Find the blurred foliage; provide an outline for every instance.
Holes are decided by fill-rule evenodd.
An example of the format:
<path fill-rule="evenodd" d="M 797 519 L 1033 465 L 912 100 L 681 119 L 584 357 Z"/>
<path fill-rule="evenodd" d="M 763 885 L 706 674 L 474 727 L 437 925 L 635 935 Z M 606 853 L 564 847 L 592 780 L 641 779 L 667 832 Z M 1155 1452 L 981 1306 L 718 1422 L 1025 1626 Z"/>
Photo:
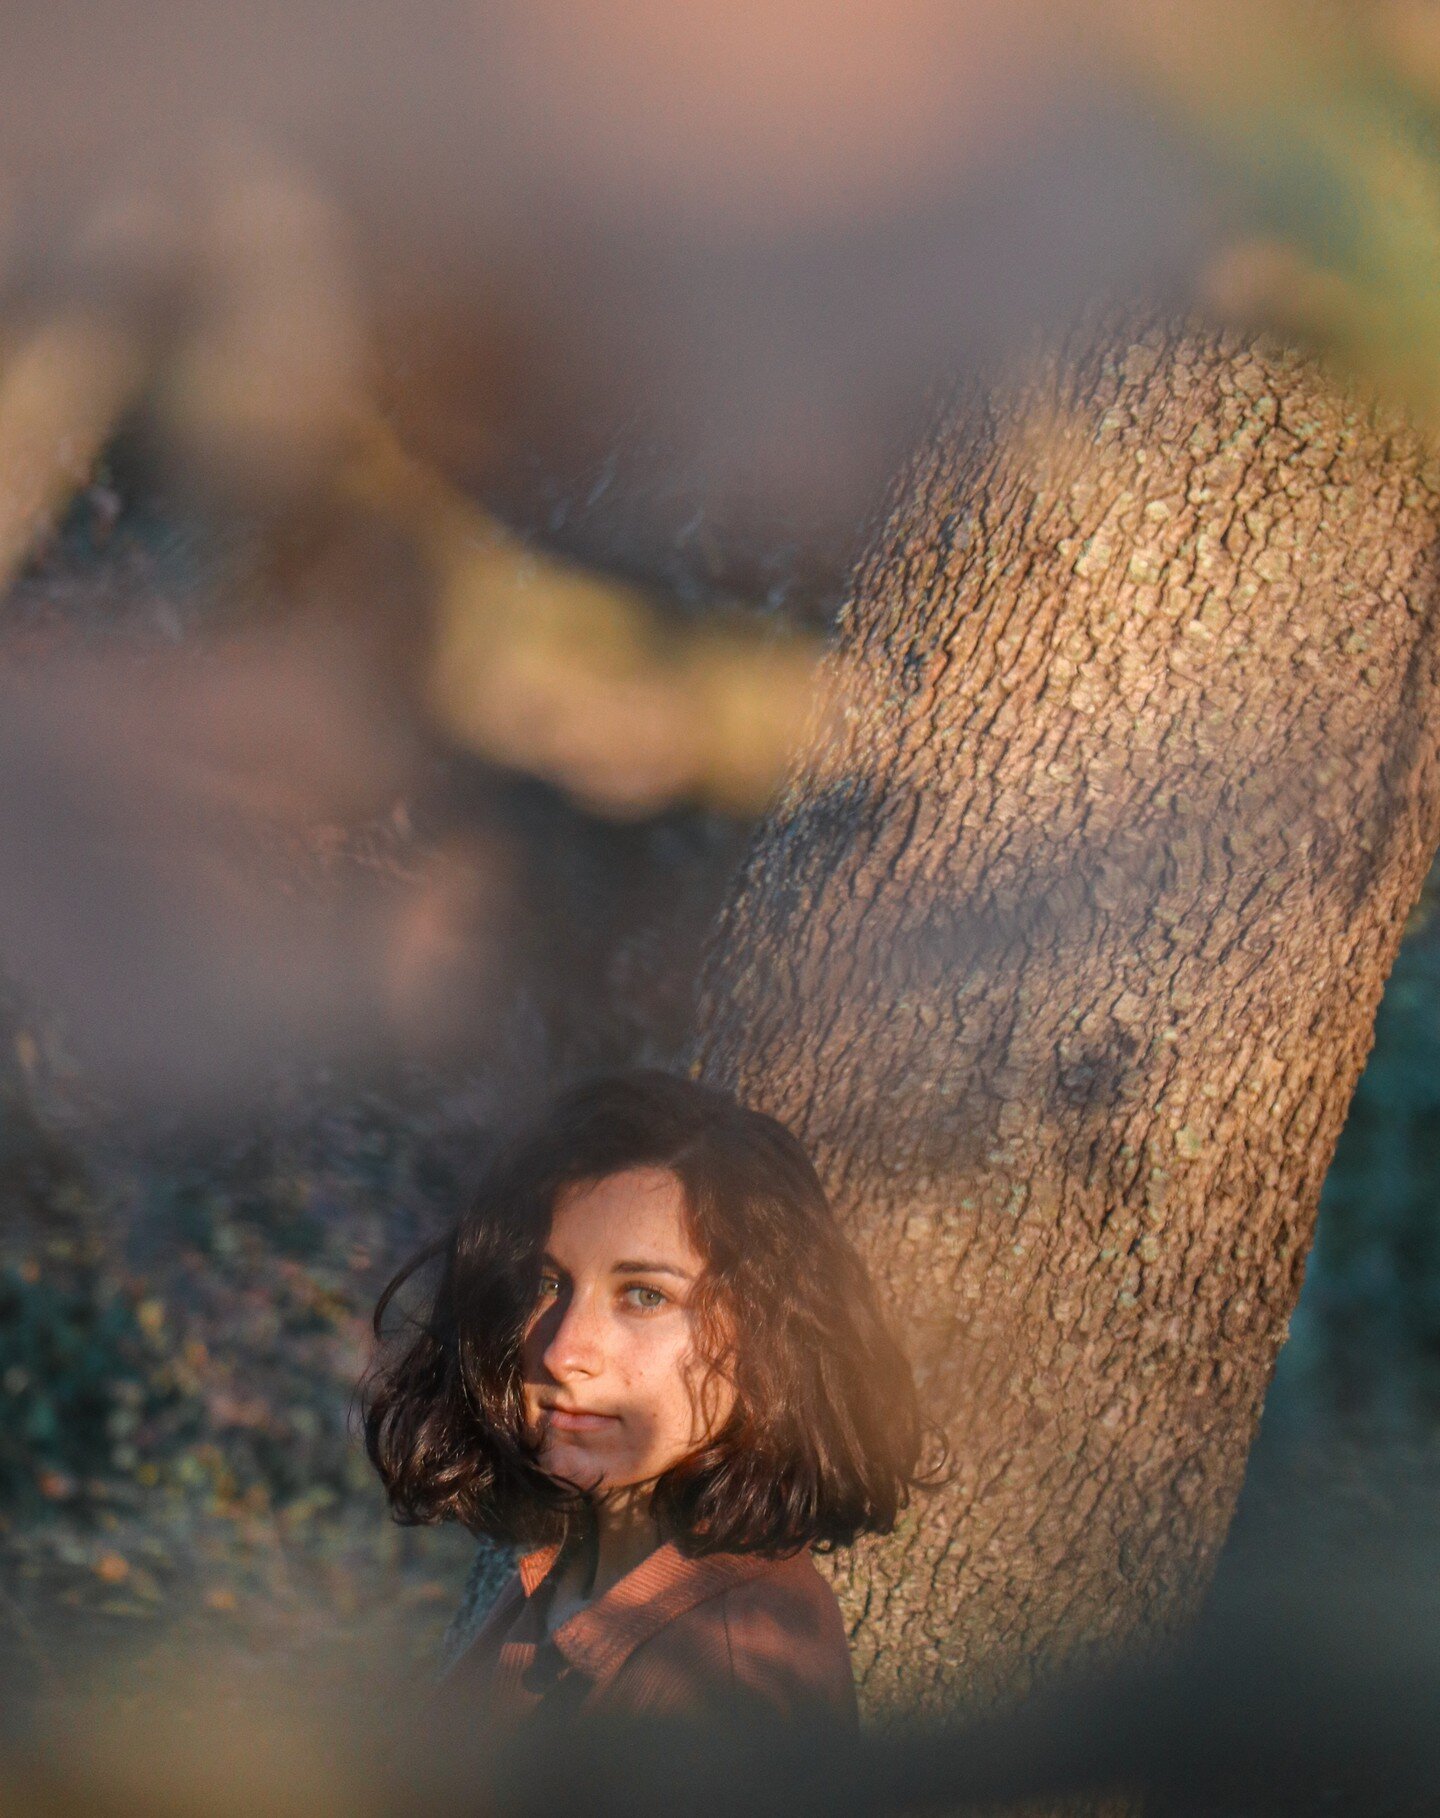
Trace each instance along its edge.
<path fill-rule="evenodd" d="M 1376 1039 L 1324 1187 L 1316 1239 L 1290 1345 L 1283 1357 L 1275 1399 L 1280 1418 L 1303 1417 L 1306 1407 L 1325 1408 L 1395 1432 L 1432 1430 L 1440 1415 L 1440 870 L 1438 864 L 1413 915 L 1377 1017 Z"/>
<path fill-rule="evenodd" d="M 459 1191 L 424 1117 L 357 1103 L 332 1104 L 302 1132 L 257 1129 L 191 1161 L 125 1155 L 53 1100 L 41 1110 L 96 1162 L 86 1202 L 14 1222 L 0 1234 L 0 1683 L 17 1647 L 15 1692 L 37 1695 L 36 1664 L 69 1684 L 125 1648 L 142 1684 L 198 1643 L 243 1655 L 305 1652 L 349 1635 L 370 1667 L 432 1658 L 470 1547 L 459 1533 L 418 1536 L 392 1527 L 350 1425 L 353 1391 L 368 1356 L 367 1317 L 381 1278 Z"/>
<path fill-rule="evenodd" d="M 0 1268 L 0 1500 L 22 1507 L 38 1493 L 54 1497 L 77 1492 L 81 1483 L 107 1471 L 134 1469 L 146 1452 L 195 1428 L 195 1414 L 166 1365 L 162 1312 L 157 1302 L 128 1293 L 104 1272 L 98 1255 L 57 1259 L 53 1240 L 47 1266 L 34 1259 Z"/>
<path fill-rule="evenodd" d="M 1114 0 L 1082 9 L 1098 30 L 1099 42 L 1138 83 L 1147 106 L 1163 100 L 1169 126 L 1187 137 L 1208 165 L 1218 191 L 1248 225 L 1213 260 L 1202 282 L 1211 305 L 1229 320 L 1277 329 L 1325 353 L 1363 384 L 1440 433 L 1440 26 L 1430 0 L 1268 0 L 1260 6 L 1224 0 L 1197 10 L 1176 0 Z"/>

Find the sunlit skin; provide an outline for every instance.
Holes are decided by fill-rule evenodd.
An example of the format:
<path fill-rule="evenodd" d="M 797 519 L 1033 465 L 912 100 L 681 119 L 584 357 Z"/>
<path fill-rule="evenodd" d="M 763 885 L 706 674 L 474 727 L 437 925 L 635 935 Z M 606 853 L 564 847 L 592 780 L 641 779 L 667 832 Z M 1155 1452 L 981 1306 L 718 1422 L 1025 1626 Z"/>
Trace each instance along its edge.
<path fill-rule="evenodd" d="M 660 1536 L 649 1511 L 650 1491 L 656 1478 L 718 1430 L 735 1406 L 732 1384 L 697 1359 L 691 1298 L 704 1264 L 687 1231 L 681 1182 L 665 1168 L 635 1168 L 566 1189 L 557 1201 L 542 1264 L 536 1307 L 524 1341 L 522 1360 L 527 1415 L 544 1470 L 590 1493 L 597 1516 L 597 1547 L 592 1571 L 579 1564 L 558 1588 L 551 1620 L 599 1595 L 657 1545 Z"/>

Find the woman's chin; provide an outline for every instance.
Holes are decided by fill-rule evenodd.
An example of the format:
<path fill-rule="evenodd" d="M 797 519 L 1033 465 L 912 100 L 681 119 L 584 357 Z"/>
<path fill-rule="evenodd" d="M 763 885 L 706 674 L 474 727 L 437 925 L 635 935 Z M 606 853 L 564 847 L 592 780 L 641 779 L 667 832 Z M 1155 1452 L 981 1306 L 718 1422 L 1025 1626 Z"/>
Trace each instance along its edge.
<path fill-rule="evenodd" d="M 571 1443 L 550 1443 L 541 1450 L 540 1465 L 547 1475 L 577 1485 L 589 1495 L 613 1488 L 613 1471 L 588 1447 Z"/>

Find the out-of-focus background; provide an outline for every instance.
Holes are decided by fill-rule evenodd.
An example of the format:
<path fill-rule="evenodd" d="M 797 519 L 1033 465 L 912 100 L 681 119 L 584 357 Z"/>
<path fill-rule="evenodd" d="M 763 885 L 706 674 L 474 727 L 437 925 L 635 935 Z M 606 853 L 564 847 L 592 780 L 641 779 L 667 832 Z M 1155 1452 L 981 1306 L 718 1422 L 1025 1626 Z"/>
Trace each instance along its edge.
<path fill-rule="evenodd" d="M 199 1660 L 256 1681 L 297 1660 L 340 1688 L 396 1666 L 426 1672 L 470 1557 L 466 1537 L 389 1525 L 350 1420 L 375 1294 L 398 1262 L 456 1211 L 497 1130 L 537 1093 L 584 1069 L 678 1057 L 704 934 L 810 708 L 813 670 L 891 476 L 948 383 L 992 368 L 1098 295 L 1154 294 L 1301 331 L 1426 416 L 1440 396 L 1440 22 L 1429 4 L 1215 7 L 1203 30 L 1166 5 L 614 4 L 150 4 L 47 5 L 5 22 L 0 61 L 0 1645 L 8 1723 L 98 1682 L 137 1705 Z M 1369 1538 L 1425 1506 L 1440 1418 L 1440 907 L 1418 907 L 1326 1196 L 1304 1299 L 1270 1405 L 1235 1545 L 1296 1524 Z"/>

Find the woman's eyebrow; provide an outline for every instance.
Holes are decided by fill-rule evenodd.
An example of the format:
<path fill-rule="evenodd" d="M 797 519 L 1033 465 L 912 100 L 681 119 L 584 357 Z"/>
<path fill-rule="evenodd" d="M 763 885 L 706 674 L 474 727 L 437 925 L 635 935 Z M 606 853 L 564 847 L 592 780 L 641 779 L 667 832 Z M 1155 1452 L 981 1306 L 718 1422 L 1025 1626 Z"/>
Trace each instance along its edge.
<path fill-rule="evenodd" d="M 613 1273 L 657 1273 L 671 1275 L 686 1281 L 692 1279 L 691 1273 L 673 1264 L 662 1261 L 650 1260 L 621 1260 L 613 1264 Z"/>

